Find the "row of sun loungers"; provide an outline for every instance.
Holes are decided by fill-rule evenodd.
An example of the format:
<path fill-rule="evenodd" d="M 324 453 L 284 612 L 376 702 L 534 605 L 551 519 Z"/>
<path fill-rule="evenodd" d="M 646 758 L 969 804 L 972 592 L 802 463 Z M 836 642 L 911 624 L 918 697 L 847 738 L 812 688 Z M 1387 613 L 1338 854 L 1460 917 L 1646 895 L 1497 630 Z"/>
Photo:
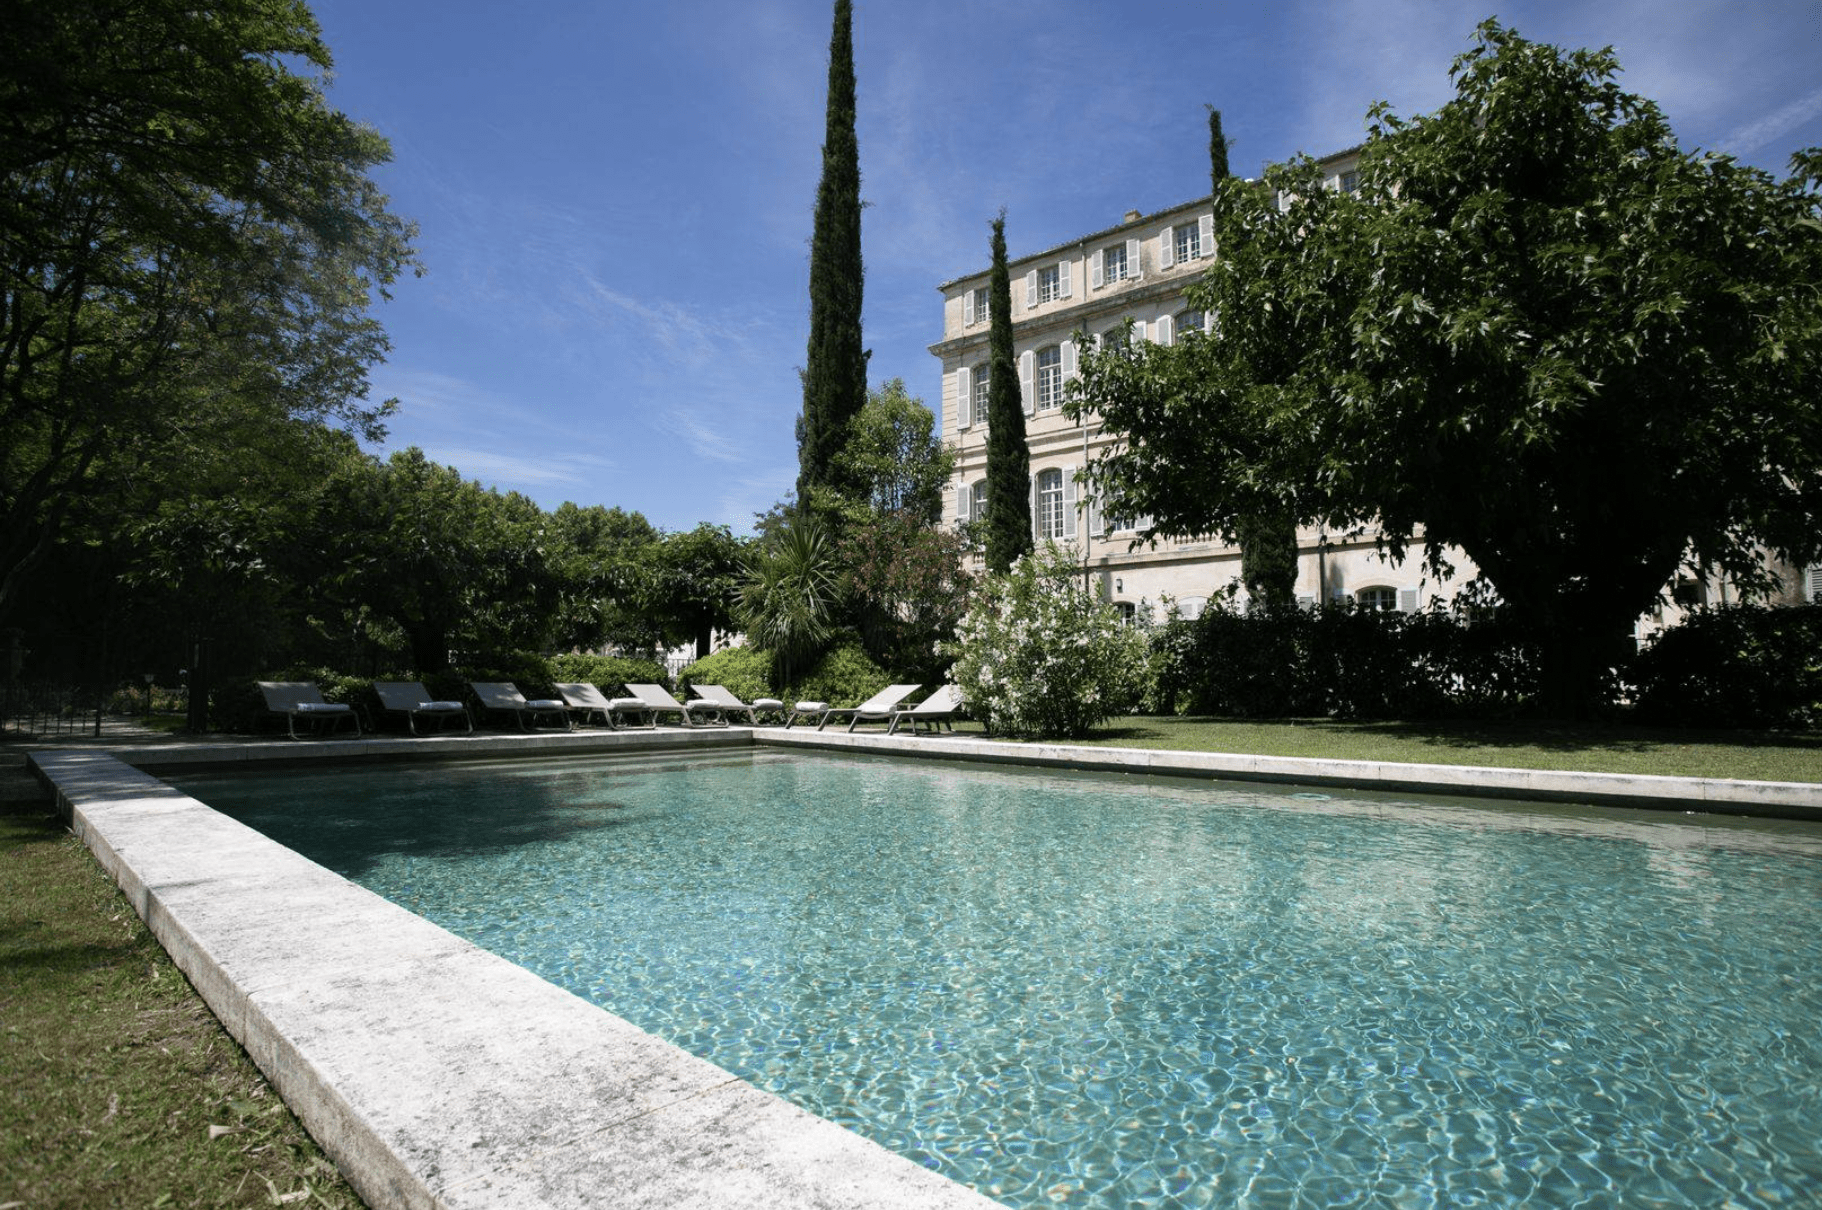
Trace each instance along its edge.
<path fill-rule="evenodd" d="M 673 715 L 685 726 L 726 725 L 742 715 L 753 726 L 763 712 L 783 717 L 785 726 L 815 722 L 818 730 L 844 717 L 851 732 L 862 722 L 887 722 L 887 734 L 897 734 L 904 725 L 915 736 L 924 725 L 933 733 L 946 725 L 953 731 L 953 716 L 963 708 L 959 688 L 945 685 L 914 707 L 903 704 L 920 685 L 893 685 L 854 708 L 834 708 L 820 701 L 798 701 L 788 711 L 781 700 L 762 697 L 748 704 L 722 686 L 692 685 L 693 699 L 681 702 L 657 684 L 627 684 L 625 697 L 609 698 L 589 683 L 557 683 L 558 699 L 528 699 L 510 682 L 470 682 L 481 710 L 511 716 L 522 730 L 533 730 L 541 722 L 568 730 L 578 721 L 586 724 L 597 719 L 607 727 L 656 728 L 663 717 Z M 317 686 L 307 682 L 259 682 L 268 713 L 284 717 L 289 737 L 301 740 L 300 723 L 309 734 L 363 733 L 361 715 L 350 705 L 325 702 Z M 458 724 L 472 734 L 475 718 L 463 701 L 435 700 L 420 682 L 375 682 L 374 689 L 386 714 L 402 714 L 411 735 L 424 734 L 420 726 L 443 732 Z"/>

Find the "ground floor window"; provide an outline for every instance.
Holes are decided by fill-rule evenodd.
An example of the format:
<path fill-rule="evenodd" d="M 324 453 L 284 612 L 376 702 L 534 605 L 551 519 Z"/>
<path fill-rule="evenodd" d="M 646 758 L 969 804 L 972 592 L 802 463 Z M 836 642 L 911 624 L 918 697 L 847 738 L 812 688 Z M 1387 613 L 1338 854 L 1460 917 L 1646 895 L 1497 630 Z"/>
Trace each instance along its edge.
<path fill-rule="evenodd" d="M 1398 607 L 1397 592 L 1393 587 L 1375 586 L 1361 589 L 1355 594 L 1357 603 L 1363 608 L 1380 611 L 1396 611 Z"/>

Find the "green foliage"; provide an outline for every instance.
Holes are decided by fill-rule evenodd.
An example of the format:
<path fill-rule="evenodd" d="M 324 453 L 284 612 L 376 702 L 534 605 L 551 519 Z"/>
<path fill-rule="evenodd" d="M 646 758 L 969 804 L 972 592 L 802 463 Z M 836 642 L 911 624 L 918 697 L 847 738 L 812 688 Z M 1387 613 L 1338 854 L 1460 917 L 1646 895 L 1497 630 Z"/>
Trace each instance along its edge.
<path fill-rule="evenodd" d="M 838 479 L 858 494 L 856 498 L 877 514 L 903 513 L 931 526 L 941 521 L 943 488 L 953 473 L 954 456 L 934 433 L 935 418 L 930 409 L 907 392 L 903 380 L 896 377 L 871 394 L 851 423 L 847 438 L 835 461 Z"/>
<path fill-rule="evenodd" d="M 849 707 L 860 704 L 892 682 L 887 672 L 871 659 L 859 644 L 850 642 L 835 647 L 824 654 L 799 681 L 786 686 L 786 693 L 781 695 L 786 701 L 807 700 L 824 701 L 833 706 Z"/>
<path fill-rule="evenodd" d="M 736 618 L 751 644 L 770 652 L 774 661 L 773 684 L 788 684 L 816 662 L 835 637 L 841 597 L 841 570 L 836 546 L 825 524 L 801 510 L 747 553 Z"/>
<path fill-rule="evenodd" d="M 1779 608 L 1734 605 L 1693 611 L 1677 625 L 1660 633 L 1640 654 L 1631 671 L 1637 717 L 1653 724 L 1729 727 L 1815 728 L 1822 720 L 1822 606 Z"/>
<path fill-rule="evenodd" d="M 579 653 L 566 653 L 552 656 L 545 661 L 550 682 L 584 682 L 594 684 L 610 697 L 620 688 L 630 683 L 669 685 L 669 679 L 663 663 L 657 660 Z"/>
<path fill-rule="evenodd" d="M 550 642 L 557 648 L 591 649 L 606 646 L 651 653 L 665 644 L 665 628 L 657 619 L 657 573 L 664 564 L 657 550 L 664 537 L 641 513 L 597 505 L 584 508 L 565 501 L 549 516 L 550 560 L 559 582 L 559 599 Z"/>
<path fill-rule="evenodd" d="M 1049 543 L 1002 575 L 989 575 L 978 589 L 972 606 L 957 630 L 954 675 L 972 714 L 991 730 L 1006 735 L 1080 737 L 1097 723 L 1136 706 L 1143 691 L 1148 655 L 1145 634 L 1124 624 L 1115 607 L 1095 599 L 1081 584 L 1080 570 L 1066 551 Z"/>
<path fill-rule="evenodd" d="M 796 494 L 806 500 L 813 485 L 829 485 L 856 495 L 836 464 L 851 422 L 867 402 L 867 356 L 862 337 L 863 283 L 860 176 L 856 133 L 856 92 L 852 44 L 851 0 L 835 0 L 829 58 L 826 128 L 810 251 L 810 331 L 803 380 L 803 407 L 798 429 L 800 468 Z"/>
<path fill-rule="evenodd" d="M 764 697 L 777 697 L 770 679 L 773 661 L 770 653 L 756 648 L 743 646 L 726 648 L 694 663 L 683 670 L 679 677 L 679 693 L 694 685 L 720 685 L 748 703 Z"/>
<path fill-rule="evenodd" d="M 1511 716 L 1532 709 L 1538 698 L 1537 651 L 1531 635 L 1511 618 L 1495 615 L 1459 616 L 1442 612 L 1411 614 L 1372 610 L 1344 601 L 1318 610 L 1286 608 L 1239 612 L 1212 608 L 1193 621 L 1174 620 L 1159 629 L 1152 641 L 1157 679 L 1150 701 L 1157 710 L 1238 718 L 1332 717 L 1354 719 Z"/>
<path fill-rule="evenodd" d="M 1236 534 L 1241 547 L 1241 579 L 1251 599 L 1272 608 L 1286 608 L 1294 605 L 1299 553 L 1296 519 L 1281 512 L 1242 516 L 1236 523 Z"/>
<path fill-rule="evenodd" d="M 346 599 L 394 622 L 408 638 L 412 664 L 430 671 L 447 667 L 452 646 L 479 652 L 543 643 L 558 609 L 559 582 L 546 557 L 546 517 L 533 502 L 515 493 L 504 495 L 463 479 L 455 468 L 432 463 L 414 446 L 381 463 L 372 458 L 350 463 L 331 488 L 326 507 L 318 513 L 320 542 L 338 555 L 340 587 Z"/>
<path fill-rule="evenodd" d="M 742 584 L 745 546 L 727 527 L 704 522 L 693 529 L 665 535 L 656 548 L 647 548 L 644 568 L 627 568 L 623 582 L 632 586 L 627 595 L 670 644 L 693 643 L 699 656 L 708 654 L 714 629 L 727 629 L 733 622 Z"/>
<path fill-rule="evenodd" d="M 973 579 L 963 566 L 964 539 L 906 513 L 881 514 L 850 523 L 838 543 L 837 554 L 844 571 L 844 592 L 868 653 L 904 682 L 941 683 L 951 660 L 942 650 L 966 610 Z"/>
<path fill-rule="evenodd" d="M 1190 299 L 1220 319 L 1220 336 L 1117 357 L 1085 351 L 1074 410 L 1090 409 L 1127 438 L 1092 470 L 1108 513 L 1154 516 L 1159 534 L 1233 533 L 1240 517 L 1267 514 L 1380 528 L 1393 554 L 1422 543 L 1427 563 L 1441 571 L 1450 548 L 1464 550 L 1507 602 L 1539 627 L 1542 691 L 1560 711 L 1580 711 L 1599 695 L 1612 650 L 1682 563 L 1762 586 L 1766 548 L 1800 566 L 1822 553 L 1822 430 L 1813 423 L 1822 370 L 1822 242 L 1814 233 L 1822 202 L 1804 168 L 1784 182 L 1725 158 L 1681 152 L 1656 106 L 1618 89 L 1613 55 L 1535 45 L 1490 21 L 1453 70 L 1457 97 L 1432 115 L 1408 122 L 1376 109 L 1355 195 L 1326 190 L 1308 161 L 1268 171 L 1267 184 L 1290 201 L 1289 216 L 1241 181 L 1217 188 L 1214 205 L 1220 256 Z"/>
<path fill-rule="evenodd" d="M 328 107 L 322 92 L 329 54 L 304 3 L 230 0 L 204 6 L 159 0 L 125 6 L 23 0 L 10 6 L 0 54 L 0 231 L 6 232 L 0 263 L 0 611 L 9 612 L 66 524 L 95 526 L 107 539 L 136 498 L 186 494 L 195 462 L 223 438 L 252 442 L 298 422 L 330 421 L 375 436 L 390 405 L 367 405 L 367 369 L 388 348 L 383 332 L 365 309 L 411 261 L 410 227 L 393 216 L 366 173 L 390 157 L 384 139 Z"/>
<path fill-rule="evenodd" d="M 991 223 L 992 265 L 989 284 L 990 350 L 987 454 L 987 517 L 985 543 L 985 562 L 988 572 L 1003 573 L 1035 547 L 1029 493 L 1030 465 L 1012 330 L 1010 281 L 1005 238 L 1005 214 L 1003 210 Z"/>

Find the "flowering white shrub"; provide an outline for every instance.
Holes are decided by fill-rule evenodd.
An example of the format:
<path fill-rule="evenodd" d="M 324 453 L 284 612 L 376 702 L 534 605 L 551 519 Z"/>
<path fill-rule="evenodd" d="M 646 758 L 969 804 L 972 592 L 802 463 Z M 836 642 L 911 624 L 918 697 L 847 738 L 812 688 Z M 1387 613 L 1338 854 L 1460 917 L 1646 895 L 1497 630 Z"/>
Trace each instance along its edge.
<path fill-rule="evenodd" d="M 1047 543 L 1042 549 L 1017 561 L 1007 574 L 989 577 L 978 587 L 971 608 L 958 627 L 953 674 L 971 714 L 994 732 L 1010 735 L 1078 737 L 1103 720 L 1130 709 L 1141 693 L 1149 651 L 1143 633 L 1123 623 L 1117 608 L 1093 598 L 1082 585 L 1082 571 L 1066 551 Z"/>

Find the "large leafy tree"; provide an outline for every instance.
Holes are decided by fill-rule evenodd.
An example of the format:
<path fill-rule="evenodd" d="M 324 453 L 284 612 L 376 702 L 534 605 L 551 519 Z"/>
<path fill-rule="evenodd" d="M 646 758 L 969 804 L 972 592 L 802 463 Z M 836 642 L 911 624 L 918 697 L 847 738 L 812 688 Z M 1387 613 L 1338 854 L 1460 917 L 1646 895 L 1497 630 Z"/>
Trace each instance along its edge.
<path fill-rule="evenodd" d="M 319 76 L 331 63 L 315 22 L 302 0 L 229 0 L 202 6 L 171 0 L 19 0 L 9 6 L 0 51 L 0 362 L 0 613 L 6 612 L 69 518 L 109 516 L 121 485 L 174 474 L 197 433 L 228 411 L 259 424 L 330 420 L 375 436 L 385 409 L 365 404 L 366 369 L 387 347 L 366 306 L 409 262 L 409 227 L 389 213 L 366 172 L 389 156 L 385 140 L 326 105 Z"/>
<path fill-rule="evenodd" d="M 989 283 L 989 380 L 987 458 L 987 517 L 984 559 L 988 572 L 1003 573 L 1034 547 L 1030 494 L 1030 464 L 1012 329 L 1010 280 L 1005 238 L 1005 214 L 1003 210 L 991 222 L 991 267 Z"/>
<path fill-rule="evenodd" d="M 1239 518 L 1282 505 L 1301 520 L 1379 528 L 1395 556 L 1418 544 L 1428 565 L 1442 570 L 1451 547 L 1466 552 L 1507 605 L 1537 626 L 1550 707 L 1563 712 L 1587 707 L 1619 642 L 1680 566 L 1724 572 L 1746 587 L 1766 585 L 1765 550 L 1801 564 L 1822 555 L 1822 301 L 1817 154 L 1802 155 L 1785 181 L 1725 157 L 1683 152 L 1655 104 L 1619 89 L 1611 51 L 1560 51 L 1488 22 L 1452 70 L 1457 97 L 1433 114 L 1407 121 L 1375 109 L 1357 195 L 1325 191 L 1307 161 L 1267 173 L 1287 212 L 1237 181 L 1215 195 L 1220 258 L 1191 298 L 1220 317 L 1221 339 L 1085 361 L 1080 398 L 1127 438 L 1094 469 L 1115 510 L 1153 514 L 1162 533 L 1231 532 Z"/>
<path fill-rule="evenodd" d="M 798 429 L 799 458 L 798 499 L 807 500 L 815 486 L 849 487 L 837 464 L 851 421 L 867 402 L 867 356 L 862 337 L 863 276 L 859 155 L 856 134 L 856 89 L 852 47 L 851 0 L 835 0 L 830 48 L 823 162 L 815 209 L 810 256 L 810 331 L 803 380 L 803 406 Z"/>
<path fill-rule="evenodd" d="M 350 462 L 318 501 L 318 541 L 332 553 L 333 587 L 344 602 L 386 620 L 404 634 L 414 668 L 427 673 L 448 668 L 451 649 L 460 646 L 485 656 L 513 648 L 535 648 L 543 643 L 557 614 L 560 584 L 549 557 L 548 518 L 533 501 L 516 493 L 501 494 L 462 477 L 455 468 L 431 462 L 414 446 L 382 462 L 368 457 Z"/>
<path fill-rule="evenodd" d="M 955 455 L 935 436 L 935 415 L 920 399 L 910 396 L 902 379 L 894 378 L 869 396 L 866 404 L 853 420 L 846 443 L 837 458 L 837 465 L 860 503 L 878 514 L 906 513 L 918 521 L 932 526 L 940 521 L 943 489 L 953 472 Z"/>
<path fill-rule="evenodd" d="M 559 609 L 551 641 L 559 648 L 588 650 L 603 646 L 642 653 L 654 652 L 663 645 L 663 627 L 644 609 L 644 597 L 648 594 L 659 563 L 658 548 L 664 536 L 640 513 L 597 505 L 584 507 L 565 501 L 550 516 L 553 564 L 560 582 Z"/>

